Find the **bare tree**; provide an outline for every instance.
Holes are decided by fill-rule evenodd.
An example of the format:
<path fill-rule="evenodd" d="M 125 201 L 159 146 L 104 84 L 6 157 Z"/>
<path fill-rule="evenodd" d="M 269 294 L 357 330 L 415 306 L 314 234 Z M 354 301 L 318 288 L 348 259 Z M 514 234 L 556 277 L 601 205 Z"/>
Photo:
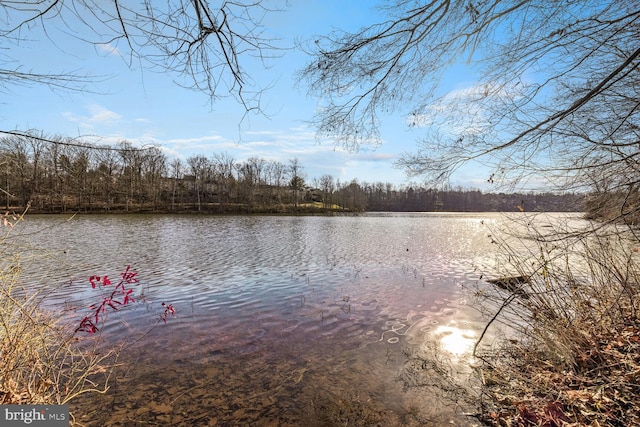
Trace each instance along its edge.
<path fill-rule="evenodd" d="M 217 174 L 215 178 L 217 185 L 217 190 L 220 195 L 219 198 L 220 203 L 227 203 L 231 197 L 235 187 L 236 182 L 234 174 L 236 159 L 227 152 L 223 152 L 221 153 L 215 153 L 213 156 L 212 162 L 215 166 Z"/>
<path fill-rule="evenodd" d="M 4 194 L 7 196 L 7 206 L 11 203 L 12 199 L 17 199 L 21 207 L 26 207 L 31 199 L 31 195 L 33 191 L 30 178 L 32 174 L 32 165 L 30 161 L 30 154 L 28 145 L 23 138 L 14 136 L 11 136 L 0 139 L 0 149 L 3 155 L 3 161 L 6 174 Z"/>
<path fill-rule="evenodd" d="M 66 182 L 65 177 L 66 173 L 62 167 L 61 161 L 67 150 L 67 146 L 55 143 L 49 144 L 49 145 L 45 155 L 48 173 L 49 191 L 50 193 L 48 203 L 53 211 L 54 210 L 59 209 L 66 212 Z M 64 138 L 54 138 L 62 141 Z"/>
<path fill-rule="evenodd" d="M 133 203 L 140 202 L 141 191 L 140 187 L 141 181 L 142 155 L 129 141 L 121 141 L 118 148 L 119 148 L 118 152 L 120 156 L 122 165 L 122 173 L 120 178 L 125 191 L 122 191 L 126 199 L 126 209 L 129 210 Z"/>
<path fill-rule="evenodd" d="M 486 179 L 493 182 L 509 179 L 511 183 L 556 184 L 562 187 L 586 188 L 585 173 L 610 176 L 614 188 L 627 189 L 638 186 L 638 151 L 640 108 L 640 5 L 632 0 L 596 2 L 565 0 L 550 3 L 536 0 L 471 2 L 398 0 L 383 3 L 389 20 L 366 27 L 355 33 L 336 32 L 317 39 L 312 49 L 313 59 L 300 74 L 309 84 L 310 94 L 321 97 L 324 103 L 315 117 L 320 134 L 352 148 L 364 143 L 380 143 L 380 113 L 401 112 L 410 126 L 424 127 L 428 132 L 416 153 L 406 155 L 399 163 L 412 175 L 423 175 L 436 180 L 446 180 L 452 172 L 470 160 L 484 161 L 494 169 Z M 465 60 L 482 78 L 473 88 L 447 92 L 441 85 L 443 75 Z"/>
<path fill-rule="evenodd" d="M 209 172 L 211 168 L 211 163 L 205 156 L 199 155 L 189 156 L 186 161 L 193 175 L 194 183 L 194 188 L 196 195 L 198 211 L 200 211 L 202 206 L 202 201 L 209 179 Z"/>
<path fill-rule="evenodd" d="M 152 69 L 172 74 L 177 84 L 206 93 L 214 101 L 222 97 L 233 96 L 247 111 L 260 109 L 259 99 L 261 90 L 246 70 L 243 64 L 254 59 L 265 62 L 276 54 L 274 37 L 266 35 L 262 25 L 263 17 L 272 11 L 259 0 L 248 2 L 221 1 L 215 6 L 204 0 L 166 2 L 115 0 L 98 2 L 86 0 L 45 0 L 37 2 L 1 2 L 0 7 L 0 40 L 17 45 L 25 42 L 26 35 L 40 30 L 56 44 L 55 36 L 61 31 L 68 33 L 71 29 L 78 39 L 87 43 L 115 48 L 132 63 L 138 62 Z M 90 75 L 83 77 L 69 73 L 53 74 L 24 71 L 20 65 L 14 65 L 10 59 L 0 60 L 0 87 L 16 83 L 42 83 L 54 86 L 83 90 L 93 81 Z"/>
<path fill-rule="evenodd" d="M 298 204 L 299 197 L 299 193 L 304 187 L 304 177 L 303 168 L 298 158 L 294 158 L 289 161 L 289 166 L 288 170 L 290 179 L 289 184 L 293 192 L 293 199 L 294 207 L 297 208 Z"/>
<path fill-rule="evenodd" d="M 284 182 L 286 175 L 287 168 L 285 164 L 281 162 L 277 161 L 272 161 L 268 163 L 268 173 L 270 189 L 270 195 L 273 202 L 281 203 L 282 199 L 281 188 Z"/>
<path fill-rule="evenodd" d="M 151 203 L 153 209 L 155 210 L 160 199 L 163 190 L 162 181 L 167 172 L 167 159 L 164 153 L 158 148 L 154 147 L 143 151 L 143 178 L 146 183 L 146 194 Z"/>
<path fill-rule="evenodd" d="M 95 150 L 87 147 L 72 147 L 69 168 L 68 172 L 72 181 L 71 187 L 76 189 L 76 204 L 79 208 L 85 210 L 91 210 L 92 198 L 96 183 L 91 181 L 89 173 L 92 167 Z"/>
<path fill-rule="evenodd" d="M 251 158 L 246 161 L 235 164 L 238 179 L 239 191 L 243 200 L 250 204 L 253 204 L 255 189 L 257 181 L 256 170 L 252 166 Z"/>
<path fill-rule="evenodd" d="M 332 208 L 332 196 L 335 189 L 335 182 L 333 177 L 328 174 L 324 174 L 326 175 L 322 175 L 319 181 L 319 186 L 322 191 L 323 195 L 323 204 L 325 208 Z"/>
<path fill-rule="evenodd" d="M 171 176 L 170 178 L 172 182 L 171 199 L 171 211 L 173 212 L 175 209 L 176 193 L 178 188 L 179 182 L 181 185 L 183 176 L 184 164 L 181 159 L 177 158 L 172 160 L 170 164 L 171 172 Z"/>

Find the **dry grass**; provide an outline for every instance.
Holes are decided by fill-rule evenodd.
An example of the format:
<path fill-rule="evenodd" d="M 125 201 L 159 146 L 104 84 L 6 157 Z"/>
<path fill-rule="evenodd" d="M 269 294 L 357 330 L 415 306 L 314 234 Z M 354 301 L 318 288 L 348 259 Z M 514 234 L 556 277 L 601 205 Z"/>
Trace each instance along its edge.
<path fill-rule="evenodd" d="M 65 404 L 82 393 L 91 392 L 105 392 L 118 354 L 117 348 L 100 352 L 98 346 L 100 342 L 99 336 L 86 338 L 79 337 L 74 331 L 78 324 L 65 321 L 64 313 L 43 308 L 43 303 L 47 296 L 44 285 L 41 291 L 26 290 L 21 281 L 20 255 L 8 249 L 6 235 L 0 243 L 0 404 Z M 13 221 L 4 227 L 11 232 Z"/>
<path fill-rule="evenodd" d="M 482 394 L 478 400 L 478 418 L 491 426 L 619 426 L 640 425 L 640 306 L 640 269 L 637 237 L 631 229 L 609 228 L 559 237 L 562 230 L 553 230 L 546 235 L 534 234 L 535 238 L 516 249 L 505 243 L 501 248 L 508 261 L 502 266 L 515 275 L 530 278 L 515 290 L 483 288 L 476 293 L 485 308 L 491 307 L 493 313 L 486 330 L 503 324 L 504 338 L 492 343 L 480 342 L 476 348 L 477 370 L 482 382 Z"/>

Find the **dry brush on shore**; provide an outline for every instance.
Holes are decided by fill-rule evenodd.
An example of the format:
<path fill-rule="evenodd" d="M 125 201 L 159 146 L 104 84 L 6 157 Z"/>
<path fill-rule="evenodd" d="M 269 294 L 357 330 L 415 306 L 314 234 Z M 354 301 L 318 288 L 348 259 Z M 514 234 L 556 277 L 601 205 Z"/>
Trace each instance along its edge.
<path fill-rule="evenodd" d="M 586 232 L 567 233 L 566 227 L 546 229 L 545 235 L 530 228 L 533 237 L 518 248 L 502 240 L 501 249 L 505 255 L 504 269 L 528 280 L 519 281 L 515 289 L 482 289 L 477 294 L 485 307 L 493 309 L 488 328 L 501 324 L 505 335 L 490 346 L 482 342 L 476 347 L 477 370 L 482 386 L 482 393 L 478 401 L 481 420 L 489 425 L 502 426 L 623 426 L 640 424 L 640 405 L 637 398 L 640 393 L 640 259 L 637 236 L 631 229 L 615 226 L 597 227 Z"/>
<path fill-rule="evenodd" d="M 39 290 L 27 289 L 23 284 L 22 261 L 30 256 L 28 247 L 16 244 L 10 237 L 16 222 L 23 218 L 6 216 L 2 231 L 6 232 L 0 239 L 0 404 L 66 404 L 81 394 L 89 392 L 105 393 L 120 350 L 117 346 L 109 349 L 100 348 L 100 337 L 82 337 L 74 331 L 78 324 L 59 310 L 48 309 L 45 302 L 52 289 L 43 283 Z"/>

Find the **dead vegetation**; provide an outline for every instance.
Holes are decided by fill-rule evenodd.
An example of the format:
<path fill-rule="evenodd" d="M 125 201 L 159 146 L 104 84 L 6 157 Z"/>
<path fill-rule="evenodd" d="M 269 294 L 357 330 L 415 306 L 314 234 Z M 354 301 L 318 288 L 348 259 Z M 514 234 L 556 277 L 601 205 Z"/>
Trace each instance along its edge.
<path fill-rule="evenodd" d="M 77 324 L 65 320 L 63 312 L 46 310 L 46 298 L 51 289 L 43 283 L 39 291 L 27 291 L 21 281 L 21 258 L 27 255 L 24 248 L 19 252 L 7 242 L 7 233 L 0 240 L 0 404 L 65 404 L 80 395 L 89 392 L 105 392 L 108 388 L 108 383 L 119 349 L 115 347 L 110 349 L 99 349 L 100 337 L 81 337 L 73 331 Z M 17 219 L 12 217 L 3 229 L 11 233 Z"/>
<path fill-rule="evenodd" d="M 617 426 L 640 425 L 640 382 L 640 272 L 637 239 L 632 230 L 608 227 L 584 233 L 562 234 L 559 228 L 546 234 L 534 233 L 534 239 L 523 243 L 517 251 L 510 243 L 502 242 L 502 249 L 507 261 L 503 266 L 513 272 L 515 277 L 527 277 L 515 286 L 481 287 L 476 294 L 485 308 L 491 307 L 493 313 L 485 331 L 502 324 L 503 338 L 492 343 L 479 342 L 475 349 L 476 369 L 482 385 L 482 393 L 478 400 L 478 418 L 490 426 Z"/>

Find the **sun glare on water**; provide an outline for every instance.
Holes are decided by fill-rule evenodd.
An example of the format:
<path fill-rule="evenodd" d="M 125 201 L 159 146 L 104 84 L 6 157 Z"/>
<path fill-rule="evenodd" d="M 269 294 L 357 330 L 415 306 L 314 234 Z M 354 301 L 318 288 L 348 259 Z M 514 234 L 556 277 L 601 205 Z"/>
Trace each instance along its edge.
<path fill-rule="evenodd" d="M 476 339 L 476 332 L 469 329 L 462 329 L 452 325 L 440 325 L 433 331 L 436 338 L 440 343 L 442 349 L 458 357 L 471 353 Z"/>

